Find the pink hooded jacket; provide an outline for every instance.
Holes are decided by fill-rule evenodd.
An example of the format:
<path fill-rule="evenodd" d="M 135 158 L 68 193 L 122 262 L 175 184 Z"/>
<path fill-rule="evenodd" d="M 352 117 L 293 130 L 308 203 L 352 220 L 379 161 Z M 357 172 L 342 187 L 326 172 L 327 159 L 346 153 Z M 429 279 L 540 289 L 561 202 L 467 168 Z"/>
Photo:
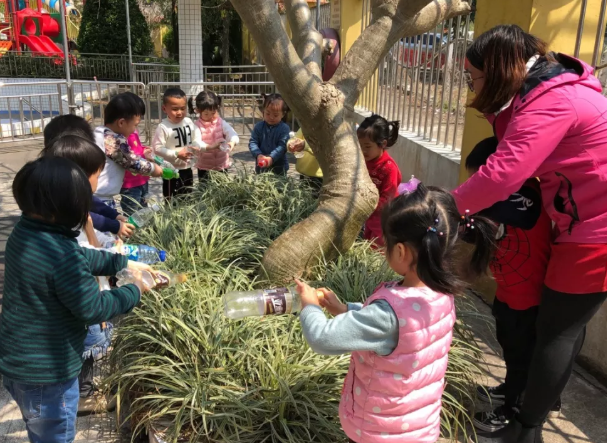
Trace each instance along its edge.
<path fill-rule="evenodd" d="M 520 94 L 515 97 L 509 108 L 497 116 L 488 116 L 500 141 L 496 153 L 489 157 L 487 164 L 453 192 L 461 212 L 468 210 L 475 214 L 516 192 L 529 177 L 539 177 L 544 205 L 558 232 L 557 242 L 582 243 L 607 243 L 607 99 L 601 95 L 601 83 L 592 75 L 592 67 L 578 60 L 561 54 L 555 54 L 558 64 L 548 63 L 543 57 L 532 67 Z"/>
<path fill-rule="evenodd" d="M 345 380 L 339 410 L 340 421 L 347 436 L 357 443 L 377 443 L 387 441 L 402 443 L 435 443 L 440 435 L 440 418 L 444 380 L 452 338 L 452 331 L 456 318 L 453 296 L 435 292 L 428 288 L 404 288 L 395 282 L 381 285 L 365 303 L 365 307 L 376 300 L 384 300 L 388 302 L 399 320 L 399 340 L 397 346 L 389 356 L 381 356 L 373 352 L 353 352 L 349 370 Z"/>

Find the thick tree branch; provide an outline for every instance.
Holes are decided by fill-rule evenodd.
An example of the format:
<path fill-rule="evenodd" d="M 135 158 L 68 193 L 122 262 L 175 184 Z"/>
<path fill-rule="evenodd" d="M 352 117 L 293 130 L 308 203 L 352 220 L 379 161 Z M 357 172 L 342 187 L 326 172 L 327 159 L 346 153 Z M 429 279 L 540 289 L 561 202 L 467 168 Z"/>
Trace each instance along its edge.
<path fill-rule="evenodd" d="M 288 20 L 291 26 L 292 34 L 292 39 L 298 54 L 306 67 L 313 75 L 320 79 L 322 78 L 321 69 L 322 45 L 323 39 L 321 34 L 314 27 L 312 14 L 306 0 L 286 0 L 285 3 Z"/>
<path fill-rule="evenodd" d="M 268 69 L 278 89 L 298 118 L 313 118 L 317 113 L 320 101 L 320 92 L 318 88 L 321 80 L 315 76 L 306 68 L 301 60 L 282 25 L 274 0 L 231 0 L 232 4 L 253 37 Z"/>
<path fill-rule="evenodd" d="M 465 0 L 373 0 L 372 5 L 372 21 L 355 42 L 344 58 L 331 82 L 336 84 L 346 97 L 346 107 L 354 106 L 360 94 L 369 81 L 380 62 L 385 56 L 389 50 L 400 38 L 422 34 L 435 27 L 441 22 L 452 17 L 467 13 L 471 8 Z"/>

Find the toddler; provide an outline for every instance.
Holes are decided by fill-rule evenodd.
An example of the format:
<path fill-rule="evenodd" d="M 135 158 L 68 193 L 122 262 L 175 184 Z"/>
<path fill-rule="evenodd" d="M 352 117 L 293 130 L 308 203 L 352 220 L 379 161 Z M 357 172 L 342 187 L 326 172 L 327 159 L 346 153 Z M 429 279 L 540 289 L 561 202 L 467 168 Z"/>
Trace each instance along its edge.
<path fill-rule="evenodd" d="M 191 98 L 189 102 L 190 114 L 195 112 L 200 115 L 195 124 L 200 129 L 202 142 L 201 147 L 205 149 L 199 153 L 197 165 L 199 181 L 202 183 L 208 180 L 209 175 L 209 171 L 227 172 L 227 169 L 231 166 L 231 162 L 229 154 L 239 142 L 239 137 L 231 126 L 220 117 L 218 112 L 221 106 L 222 98 L 209 91 L 203 91 L 198 94 L 195 101 Z"/>
<path fill-rule="evenodd" d="M 186 116 L 187 110 L 187 101 L 185 92 L 178 88 L 169 88 L 164 92 L 162 110 L 167 116 L 157 127 L 152 144 L 153 151 L 171 163 L 179 169 L 180 177 L 175 179 L 163 179 L 163 196 L 168 199 L 173 196 L 186 194 L 190 192 L 193 185 L 193 175 L 191 167 L 191 160 L 194 155 L 192 151 L 203 151 L 200 131 L 190 118 Z"/>
<path fill-rule="evenodd" d="M 256 124 L 251 135 L 249 143 L 249 149 L 256 162 L 255 173 L 270 172 L 279 175 L 286 175 L 289 166 L 286 154 L 286 145 L 289 139 L 290 127 L 283 121 L 288 111 L 288 107 L 280 94 L 273 93 L 264 97 L 263 112 L 264 120 Z"/>
<path fill-rule="evenodd" d="M 366 222 L 364 229 L 364 238 L 373 241 L 375 246 L 383 246 L 383 237 L 381 229 L 381 211 L 386 203 L 397 195 L 397 188 L 401 180 L 401 173 L 396 163 L 388 153 L 387 149 L 395 144 L 398 137 L 399 125 L 398 121 L 389 122 L 384 118 L 378 115 L 372 115 L 364 120 L 357 129 L 357 134 L 362 151 L 371 179 L 377 187 L 379 194 L 379 199 L 376 209 Z"/>
<path fill-rule="evenodd" d="M 104 126 L 95 128 L 95 141 L 107 156 L 106 166 L 100 176 L 97 190 L 95 195 L 112 208 L 116 206 L 114 197 L 119 194 L 122 187 L 126 170 L 140 175 L 155 176 L 162 176 L 162 170 L 159 166 L 134 153 L 128 143 L 127 138 L 135 132 L 140 121 L 142 111 L 138 103 L 133 99 L 132 94 L 122 93 L 112 98 L 105 108 L 104 113 Z"/>
<path fill-rule="evenodd" d="M 316 352 L 329 355 L 352 353 L 349 371 L 344 383 L 339 411 L 342 428 L 352 442 L 434 443 L 439 439 L 441 404 L 453 328 L 456 318 L 454 297 L 464 290 L 458 271 L 452 266 L 458 237 L 466 236 L 467 225 L 460 226 L 460 217 L 453 197 L 444 190 L 410 182 L 401 195 L 386 203 L 381 217 L 386 246 L 386 259 L 390 267 L 403 278 L 399 281 L 380 284 L 364 304 L 353 303 L 343 304 L 332 291 L 322 288 L 323 297 L 318 297 L 315 290 L 301 282 L 297 282 L 303 309 L 300 316 L 303 332 L 311 348 Z M 472 224 L 477 240 L 474 269 L 487 267 L 491 255 L 492 225 L 480 217 Z M 320 307 L 324 307 L 336 318 L 328 320 Z"/>

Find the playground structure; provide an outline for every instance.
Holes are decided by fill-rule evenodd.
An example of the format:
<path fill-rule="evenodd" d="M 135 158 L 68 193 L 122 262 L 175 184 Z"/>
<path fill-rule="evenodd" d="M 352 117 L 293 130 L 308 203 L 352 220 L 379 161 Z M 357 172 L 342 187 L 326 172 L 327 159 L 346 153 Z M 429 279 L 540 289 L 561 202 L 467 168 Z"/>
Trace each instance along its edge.
<path fill-rule="evenodd" d="M 62 63 L 64 58 L 62 47 L 63 43 L 63 36 L 60 20 L 66 20 L 66 29 L 70 24 L 73 29 L 74 24 L 69 17 L 79 17 L 81 13 L 72 5 L 65 2 L 65 9 L 67 17 L 62 17 L 60 10 L 61 6 L 60 2 L 66 0 L 29 0 L 29 4 L 22 0 L 0 0 L 0 57 L 10 50 L 20 53 L 27 52 L 35 55 L 55 58 L 58 63 Z"/>

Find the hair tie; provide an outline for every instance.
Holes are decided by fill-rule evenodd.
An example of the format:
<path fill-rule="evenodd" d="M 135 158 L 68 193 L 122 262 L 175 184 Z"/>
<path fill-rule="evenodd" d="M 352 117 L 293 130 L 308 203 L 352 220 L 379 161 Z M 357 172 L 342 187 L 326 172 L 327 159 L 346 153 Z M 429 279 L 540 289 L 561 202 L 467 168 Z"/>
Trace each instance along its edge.
<path fill-rule="evenodd" d="M 397 189 L 398 195 L 409 194 L 410 194 L 416 191 L 421 181 L 417 179 L 412 175 L 410 180 L 408 182 L 399 184 Z"/>
<path fill-rule="evenodd" d="M 474 218 L 470 218 L 469 215 L 470 211 L 466 210 L 464 215 L 461 216 L 461 219 L 459 224 L 464 228 L 464 232 L 468 229 L 473 230 L 475 229 L 474 222 Z"/>
<path fill-rule="evenodd" d="M 439 235 L 439 236 L 443 236 L 445 234 L 441 231 L 438 231 L 436 227 L 429 226 L 427 229 L 427 232 L 433 232 Z M 435 221 L 436 226 L 438 226 L 439 220 L 440 219 L 436 218 Z"/>

